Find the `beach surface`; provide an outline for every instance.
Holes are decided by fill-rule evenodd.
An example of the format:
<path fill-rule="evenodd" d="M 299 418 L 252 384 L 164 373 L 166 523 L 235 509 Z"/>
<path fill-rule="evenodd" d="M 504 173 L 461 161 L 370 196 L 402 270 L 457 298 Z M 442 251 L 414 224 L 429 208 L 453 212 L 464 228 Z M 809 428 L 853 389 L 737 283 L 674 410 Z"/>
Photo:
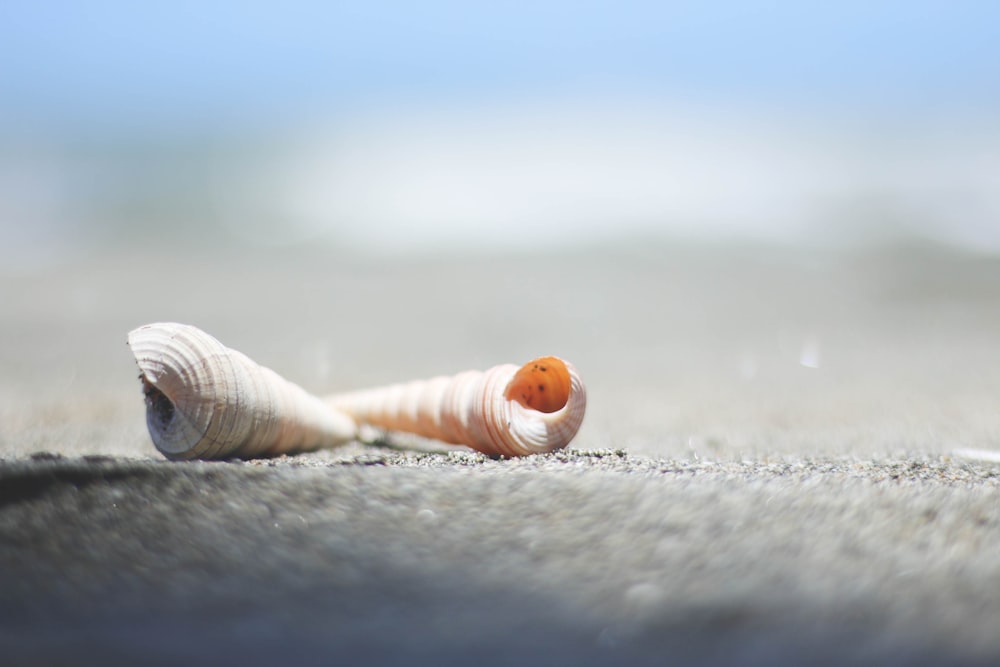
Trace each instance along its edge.
<path fill-rule="evenodd" d="M 359 257 L 325 248 L 242 251 L 104 251 L 47 266 L 0 273 L 0 663 L 5 665 L 114 664 L 527 664 L 996 664 L 1000 659 L 1000 465 L 987 460 L 1000 446 L 1000 259 L 914 241 L 829 249 L 654 242 L 553 253 Z M 496 461 L 462 448 L 400 438 L 273 460 L 238 462 L 169 462 L 156 451 L 146 430 L 141 386 L 125 338 L 130 329 L 157 320 L 191 323 L 318 395 L 557 354 L 574 362 L 588 386 L 588 413 L 571 447 L 550 455 Z"/>

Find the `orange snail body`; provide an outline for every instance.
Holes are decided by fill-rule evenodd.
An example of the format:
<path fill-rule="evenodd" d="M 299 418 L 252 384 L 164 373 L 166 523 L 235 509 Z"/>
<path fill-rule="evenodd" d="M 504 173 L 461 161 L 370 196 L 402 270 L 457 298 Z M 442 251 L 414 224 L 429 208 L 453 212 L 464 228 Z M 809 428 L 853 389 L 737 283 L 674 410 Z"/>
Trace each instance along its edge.
<path fill-rule="evenodd" d="M 563 408 L 569 400 L 571 389 L 571 377 L 566 365 L 560 358 L 550 356 L 537 359 L 521 367 L 514 376 L 504 392 L 508 400 L 515 400 L 525 407 L 545 413 L 553 413 Z"/>

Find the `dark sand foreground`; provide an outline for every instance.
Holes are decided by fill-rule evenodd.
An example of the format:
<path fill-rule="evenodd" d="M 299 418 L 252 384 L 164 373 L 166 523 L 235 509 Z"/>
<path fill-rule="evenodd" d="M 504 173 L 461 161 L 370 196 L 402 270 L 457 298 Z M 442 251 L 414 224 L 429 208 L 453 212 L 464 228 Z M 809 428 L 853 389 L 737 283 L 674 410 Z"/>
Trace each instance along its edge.
<path fill-rule="evenodd" d="M 627 247 L 559 256 L 365 261 L 316 252 L 184 257 L 136 253 L 96 257 L 34 273 L 0 275 L 0 665 L 115 664 L 691 664 L 996 664 L 1000 659 L 1000 466 L 959 456 L 955 449 L 1000 450 L 1000 260 L 912 244 L 822 253 L 765 248 Z M 423 452 L 364 445 L 262 462 L 178 463 L 163 461 L 145 433 L 142 397 L 124 335 L 137 325 L 162 319 L 192 323 L 320 394 L 554 354 L 573 360 L 589 384 L 588 418 L 570 449 L 548 456 L 502 461 L 422 443 Z"/>

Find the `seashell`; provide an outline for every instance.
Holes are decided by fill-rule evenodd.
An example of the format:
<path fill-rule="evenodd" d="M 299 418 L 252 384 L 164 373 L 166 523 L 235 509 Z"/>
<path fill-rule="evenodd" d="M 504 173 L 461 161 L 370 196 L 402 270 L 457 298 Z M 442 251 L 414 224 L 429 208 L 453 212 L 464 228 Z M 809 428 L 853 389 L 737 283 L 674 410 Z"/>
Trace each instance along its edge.
<path fill-rule="evenodd" d="M 156 448 L 170 459 L 215 459 L 263 457 L 305 451 L 342 444 L 355 438 L 357 431 L 354 421 L 325 402 L 236 351 L 226 347 L 210 335 L 192 326 L 174 323 L 157 323 L 139 327 L 128 334 L 128 343 L 139 367 L 145 395 L 147 426 Z"/>
<path fill-rule="evenodd" d="M 357 437 L 357 423 L 410 433 L 470 447 L 490 455 L 517 456 L 548 452 L 565 447 L 577 433 L 585 412 L 587 394 L 574 366 L 556 357 L 542 357 L 519 367 L 508 364 L 481 371 L 467 371 L 456 375 L 319 398 L 192 326 L 174 323 L 159 323 L 142 326 L 128 334 L 128 343 L 138 364 L 145 394 L 147 426 L 156 448 L 170 459 L 214 459 L 263 457 L 301 452 L 343 444 Z"/>
<path fill-rule="evenodd" d="M 328 401 L 336 408 L 360 422 L 391 430 L 407 432 L 455 444 L 466 445 L 489 455 L 518 456 L 549 452 L 565 447 L 577 433 L 583 419 L 586 405 L 585 389 L 579 374 L 571 364 L 556 357 L 542 357 L 519 367 L 511 364 L 499 365 L 484 371 L 466 371 L 450 377 L 440 377 L 329 397 Z"/>

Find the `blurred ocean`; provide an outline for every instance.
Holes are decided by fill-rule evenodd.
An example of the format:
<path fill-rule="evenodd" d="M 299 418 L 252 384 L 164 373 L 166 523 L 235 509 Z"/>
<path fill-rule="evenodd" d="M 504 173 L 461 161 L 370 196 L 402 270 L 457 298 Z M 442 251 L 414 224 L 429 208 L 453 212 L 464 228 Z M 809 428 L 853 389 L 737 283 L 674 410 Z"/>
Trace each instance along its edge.
<path fill-rule="evenodd" d="M 0 11 L 0 263 L 7 268 L 33 268 L 100 248 L 149 244 L 248 246 L 325 244 L 337 251 L 387 254 L 589 246 L 620 239 L 682 239 L 824 245 L 919 237 L 990 253 L 1000 252 L 1000 113 L 1000 12 L 978 3 L 762 3 L 546 3 L 475 9 L 440 1 L 425 6 L 301 3 L 271 7 L 257 3 L 89 4 L 11 2 Z"/>

